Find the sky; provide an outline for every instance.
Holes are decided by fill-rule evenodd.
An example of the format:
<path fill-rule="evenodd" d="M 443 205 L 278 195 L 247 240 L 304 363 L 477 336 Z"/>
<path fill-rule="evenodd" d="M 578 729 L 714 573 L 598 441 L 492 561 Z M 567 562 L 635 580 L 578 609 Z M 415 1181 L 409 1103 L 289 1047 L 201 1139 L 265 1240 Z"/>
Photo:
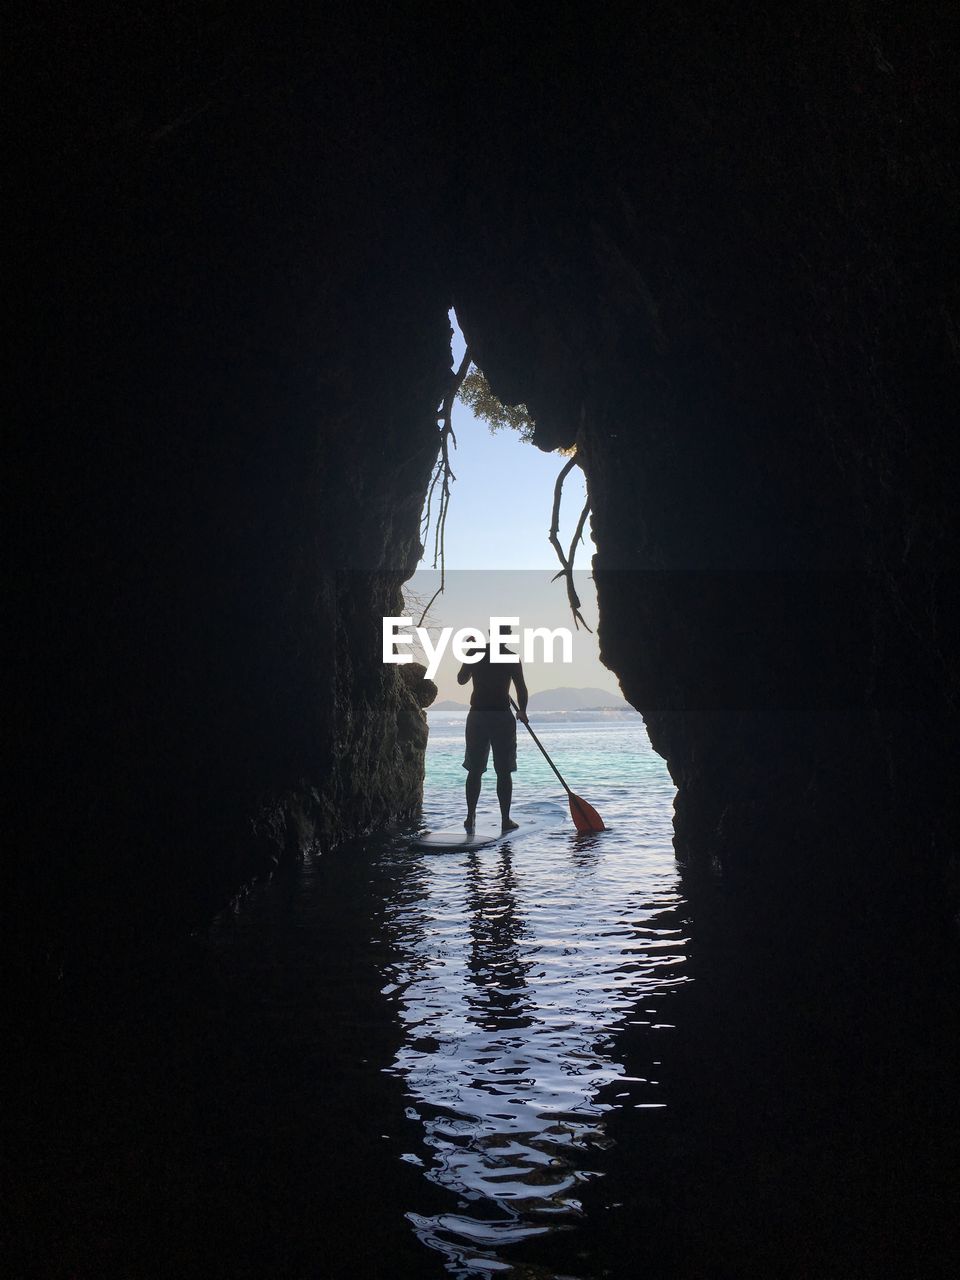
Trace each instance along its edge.
<path fill-rule="evenodd" d="M 494 433 L 458 400 L 452 418 L 458 445 L 450 458 L 455 475 L 445 532 L 447 586 L 430 611 L 434 644 L 440 627 L 478 626 L 486 633 L 492 614 L 520 616 L 520 627 L 568 627 L 573 637 L 573 663 L 525 663 L 525 675 L 530 692 L 557 687 L 596 687 L 619 693 L 615 677 L 600 664 L 596 639 L 596 600 L 589 569 L 595 548 L 589 534 L 589 522 L 577 554 L 577 588 L 584 616 L 594 633 L 574 629 L 563 581 L 550 582 L 560 565 L 548 540 L 555 480 L 566 460 L 562 455 L 544 453 L 508 429 Z M 560 543 L 568 548 L 586 495 L 583 473 L 577 467 L 565 479 L 560 527 Z M 406 590 L 425 603 L 439 586 L 439 570 L 432 570 L 432 533 L 425 557 Z M 467 701 L 467 692 L 454 681 L 459 665 L 448 649 L 435 678 L 442 698 Z M 454 367 L 458 367 L 466 347 L 452 311 Z"/>

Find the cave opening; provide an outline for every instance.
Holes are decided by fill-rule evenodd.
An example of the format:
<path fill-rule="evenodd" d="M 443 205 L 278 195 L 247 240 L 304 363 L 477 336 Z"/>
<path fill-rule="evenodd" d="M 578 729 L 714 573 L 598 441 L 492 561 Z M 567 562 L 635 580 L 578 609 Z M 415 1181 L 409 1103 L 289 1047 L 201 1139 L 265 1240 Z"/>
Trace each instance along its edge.
<path fill-rule="evenodd" d="M 635 1141 L 666 1130 L 676 1033 L 687 983 L 688 920 L 672 843 L 674 787 L 665 763 L 651 748 L 640 714 L 626 703 L 612 674 L 600 661 L 596 594 L 589 571 L 594 545 L 587 527 L 575 577 L 582 624 L 577 626 L 548 534 L 561 456 L 539 450 L 514 429 L 497 431 L 459 402 L 451 418 L 457 444 L 449 459 L 456 477 L 445 517 L 444 572 L 431 563 L 437 547 L 428 527 L 423 561 L 404 587 L 405 613 L 415 623 L 425 608 L 430 647 L 412 649 L 420 664 L 431 662 L 443 628 L 476 627 L 482 640 L 495 619 L 570 634 L 569 662 L 547 661 L 545 645 L 522 664 L 531 727 L 576 790 L 603 814 L 604 831 L 580 835 L 571 824 L 565 796 L 550 768 L 508 709 L 515 752 L 509 815 L 518 828 L 498 841 L 502 809 L 500 743 L 494 736 L 475 817 L 475 847 L 462 848 L 467 759 L 478 768 L 466 700 L 481 686 L 457 681 L 467 670 L 449 651 L 425 673 L 430 687 L 421 824 L 450 847 L 421 849 L 412 862 L 395 866 L 383 918 L 392 953 L 387 987 L 402 1035 L 387 1072 L 404 1086 L 409 1124 L 405 1157 L 431 1187 L 458 1200 L 431 1205 L 422 1188 L 411 1192 L 407 1215 L 417 1239 L 455 1275 L 482 1275 L 487 1269 L 559 1266 L 564 1231 L 574 1229 L 588 1199 L 594 1212 L 619 1194 L 611 1188 L 590 1195 L 589 1185 L 612 1177 L 615 1167 L 596 1154 L 616 1146 L 617 1117 L 626 1117 Z M 560 545 L 570 547 L 586 498 L 580 469 L 569 475 L 558 530 Z M 464 343 L 452 312 L 454 370 L 462 363 Z"/>
<path fill-rule="evenodd" d="M 615 677 L 600 661 L 597 596 L 590 569 L 595 548 L 590 533 L 585 475 L 578 466 L 568 471 L 576 450 L 563 450 L 569 462 L 532 445 L 534 423 L 525 407 L 505 408 L 494 396 L 482 373 L 483 405 L 478 412 L 475 395 L 458 394 L 449 421 L 451 487 L 449 509 L 437 510 L 428 497 L 421 524 L 422 559 L 404 587 L 404 611 L 431 636 L 425 653 L 418 634 L 411 656 L 426 667 L 426 679 L 436 686 L 435 700 L 427 710 L 431 726 L 448 728 L 466 713 L 473 685 L 448 648 L 442 658 L 436 646 L 448 643 L 443 633 L 473 625 L 484 639 L 493 618 L 505 617 L 526 634 L 526 645 L 516 644 L 531 710 L 543 717 L 547 735 L 561 725 L 605 721 L 607 725 L 630 725 L 646 739 L 641 717 L 624 701 Z M 432 780 L 443 776 L 447 792 L 451 788 L 449 762 L 431 748 L 439 739 L 435 731 L 427 743 L 425 789 L 430 801 Z M 450 310 L 452 368 L 475 376 L 476 365 L 465 360 L 466 345 L 454 309 Z M 525 756 L 536 787 L 557 788 L 535 750 Z M 530 636 L 533 628 L 539 628 L 540 648 Z M 521 730 L 521 746 L 529 745 Z"/>
<path fill-rule="evenodd" d="M 14 1084 L 4 1177 L 18 1275 L 373 1275 L 515 1271 L 537 1275 L 954 1275 L 957 1248 L 960 874 L 956 720 L 957 208 L 955 53 L 942 12 L 865 3 L 770 6 L 749 22 L 702 3 L 559 7 L 549 19 L 499 5 L 445 12 L 344 8 L 315 32 L 277 6 L 115 7 L 95 28 L 79 9 L 27 5 L 11 33 L 14 165 L 11 594 L 3 954 Z M 543 449 L 577 447 L 589 482 L 602 655 L 659 753 L 595 750 L 581 791 L 600 778 L 610 843 L 554 834 L 459 861 L 408 857 L 417 822 L 448 823 L 422 709 L 432 691 L 381 661 L 379 620 L 397 613 L 421 552 L 422 503 L 437 460 L 437 408 L 450 388 L 449 299 L 498 398 L 528 405 Z M 495 518 L 542 511 L 503 551 L 545 550 L 553 456 L 541 503 L 502 497 L 504 464 L 492 462 Z M 459 722 L 449 734 L 449 792 L 460 790 Z M 517 1048 L 532 1027 L 542 1054 Z"/>

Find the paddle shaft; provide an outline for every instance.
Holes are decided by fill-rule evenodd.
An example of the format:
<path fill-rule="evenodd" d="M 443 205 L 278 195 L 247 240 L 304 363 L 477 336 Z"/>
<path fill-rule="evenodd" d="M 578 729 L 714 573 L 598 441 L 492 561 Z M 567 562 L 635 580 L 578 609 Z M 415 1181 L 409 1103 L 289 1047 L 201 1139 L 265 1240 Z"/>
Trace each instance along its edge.
<path fill-rule="evenodd" d="M 569 796 L 573 796 L 572 792 L 544 747 L 530 725 L 524 720 L 525 726 L 539 749 Z M 510 703 L 516 713 L 519 715 L 519 709 L 511 696 Z"/>

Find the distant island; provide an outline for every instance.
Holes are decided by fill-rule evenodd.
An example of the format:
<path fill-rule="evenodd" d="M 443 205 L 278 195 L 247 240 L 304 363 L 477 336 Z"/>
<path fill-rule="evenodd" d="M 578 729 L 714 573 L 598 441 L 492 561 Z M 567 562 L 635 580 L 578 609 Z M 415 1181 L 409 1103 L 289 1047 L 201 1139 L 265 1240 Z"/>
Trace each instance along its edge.
<path fill-rule="evenodd" d="M 529 712 L 529 718 L 532 723 L 594 723 L 598 722 L 617 723 L 641 718 L 640 713 L 627 703 L 617 706 L 609 706 L 580 708 L 568 711 L 550 712 Z"/>
<path fill-rule="evenodd" d="M 528 712 L 532 722 L 585 722 L 598 721 L 614 722 L 638 717 L 639 713 L 620 696 L 598 688 L 558 688 L 530 694 Z M 465 717 L 469 708 L 466 703 L 447 699 L 434 703 L 429 709 L 429 713 Z"/>
<path fill-rule="evenodd" d="M 620 695 L 603 689 L 587 687 L 589 688 L 557 688 L 530 694 L 528 708 L 529 712 L 546 713 L 554 713 L 610 707 L 627 707 L 628 705 Z"/>

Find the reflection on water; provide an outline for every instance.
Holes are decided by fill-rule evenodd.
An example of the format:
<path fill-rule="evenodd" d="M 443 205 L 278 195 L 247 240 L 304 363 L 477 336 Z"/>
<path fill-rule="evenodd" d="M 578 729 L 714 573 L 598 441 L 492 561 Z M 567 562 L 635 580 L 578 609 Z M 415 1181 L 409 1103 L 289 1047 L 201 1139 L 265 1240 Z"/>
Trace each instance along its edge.
<path fill-rule="evenodd" d="M 599 837 L 576 838 L 544 764 L 522 757 L 517 793 L 527 835 L 474 855 L 412 855 L 402 839 L 367 841 L 284 868 L 201 935 L 134 967 L 103 970 L 96 993 L 67 989 L 33 1034 L 11 1040 L 9 1104 L 4 1111 L 5 1201 L 17 1276 L 231 1276 L 231 1280 L 488 1276 L 513 1269 L 517 1279 L 752 1276 L 784 1278 L 957 1274 L 957 962 L 943 946 L 854 969 L 848 916 L 809 986 L 783 982 L 779 953 L 729 941 L 738 923 L 730 895 L 698 907 L 695 984 L 670 843 L 671 783 L 636 729 L 550 731 L 549 749 L 611 827 Z M 459 729 L 432 734 L 428 825 L 448 826 L 460 807 Z"/>
<path fill-rule="evenodd" d="M 637 726 L 581 732 L 574 745 L 583 770 L 593 760 L 591 797 L 612 829 L 601 835 L 577 837 L 561 804 L 534 799 L 540 779 L 527 775 L 516 816 L 539 829 L 492 849 L 463 854 L 416 854 L 397 848 L 384 854 L 395 890 L 384 904 L 381 926 L 391 960 L 384 967 L 384 993 L 396 1006 L 405 1037 L 390 1070 L 405 1080 L 410 1116 L 422 1124 L 422 1145 L 401 1156 L 451 1196 L 447 1212 L 406 1213 L 419 1240 L 442 1254 L 452 1275 L 483 1275 L 508 1268 L 504 1247 L 577 1223 L 584 1185 L 598 1175 L 597 1154 L 610 1144 L 604 1120 L 614 1108 L 660 1109 L 667 1105 L 659 1070 L 662 1039 L 672 1030 L 663 1006 L 685 978 L 683 928 L 671 842 L 672 786 Z M 445 767 L 460 749 L 459 725 L 434 733 L 431 750 L 441 759 L 428 779 L 428 826 L 451 825 L 458 810 L 460 777 Z M 615 1045 L 626 1027 L 648 1028 L 649 1060 L 630 1075 Z M 648 785 L 618 790 L 603 785 L 612 770 L 623 775 L 624 755 L 641 756 Z"/>

